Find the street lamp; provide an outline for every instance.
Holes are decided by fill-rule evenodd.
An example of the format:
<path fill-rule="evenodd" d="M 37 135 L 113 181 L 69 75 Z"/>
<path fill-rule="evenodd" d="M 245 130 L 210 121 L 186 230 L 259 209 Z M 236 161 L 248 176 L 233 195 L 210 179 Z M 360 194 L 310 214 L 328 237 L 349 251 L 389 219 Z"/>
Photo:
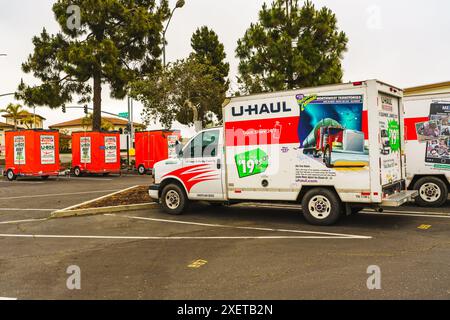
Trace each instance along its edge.
<path fill-rule="evenodd" d="M 170 15 L 166 26 L 163 33 L 163 65 L 165 68 L 166 64 L 166 33 L 172 18 L 174 13 L 176 9 L 181 8 L 185 5 L 185 0 L 178 0 L 175 7 L 172 11 Z"/>

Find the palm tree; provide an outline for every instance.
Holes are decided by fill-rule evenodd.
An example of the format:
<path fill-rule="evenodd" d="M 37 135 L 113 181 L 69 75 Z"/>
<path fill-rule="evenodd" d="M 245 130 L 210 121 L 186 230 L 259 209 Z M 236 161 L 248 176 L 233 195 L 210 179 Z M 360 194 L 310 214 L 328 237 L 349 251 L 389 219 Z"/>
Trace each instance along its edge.
<path fill-rule="evenodd" d="M 27 129 L 33 129 L 35 126 L 35 117 L 33 115 L 29 115 L 22 119 L 23 126 L 24 125 L 25 125 Z"/>
<path fill-rule="evenodd" d="M 93 114 L 91 113 L 82 119 L 82 126 L 87 130 L 88 128 L 92 128 L 93 118 Z M 113 130 L 114 129 L 114 125 L 106 119 L 102 118 L 101 121 L 101 129 L 107 131 Z"/>
<path fill-rule="evenodd" d="M 18 121 L 26 112 L 20 104 L 15 104 L 9 103 L 5 109 L 1 109 L 0 112 L 4 112 L 13 119 L 14 123 L 14 129 L 17 130 L 17 125 Z"/>

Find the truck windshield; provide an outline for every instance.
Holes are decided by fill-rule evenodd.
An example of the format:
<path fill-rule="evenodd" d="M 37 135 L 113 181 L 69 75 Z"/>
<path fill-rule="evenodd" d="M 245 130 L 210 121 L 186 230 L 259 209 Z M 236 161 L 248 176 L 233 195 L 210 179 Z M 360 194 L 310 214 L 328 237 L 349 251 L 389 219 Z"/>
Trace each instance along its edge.
<path fill-rule="evenodd" d="M 220 130 L 212 130 L 210 131 L 202 132 L 195 137 L 189 144 L 185 149 L 184 154 L 184 158 L 197 158 L 214 157 L 217 155 L 217 151 L 220 133 Z"/>

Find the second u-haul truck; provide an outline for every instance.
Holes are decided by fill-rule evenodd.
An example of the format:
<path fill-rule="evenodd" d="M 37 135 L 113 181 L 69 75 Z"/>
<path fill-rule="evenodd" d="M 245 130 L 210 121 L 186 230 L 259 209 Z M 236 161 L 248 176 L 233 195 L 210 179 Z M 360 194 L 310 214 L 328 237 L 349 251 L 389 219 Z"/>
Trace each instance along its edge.
<path fill-rule="evenodd" d="M 407 140 L 406 146 L 407 164 L 407 183 L 408 189 L 414 190 L 418 190 L 419 194 L 415 202 L 422 207 L 438 207 L 443 205 L 447 200 L 450 189 L 450 83 L 446 83 L 446 86 L 438 87 L 437 90 L 424 90 L 429 86 L 424 86 L 422 90 L 410 94 L 404 99 L 405 109 L 405 128 Z"/>
<path fill-rule="evenodd" d="M 194 136 L 181 151 L 178 158 L 162 161 L 156 164 L 153 172 L 155 183 L 149 189 L 150 196 L 158 200 L 169 214 L 181 214 L 190 201 L 234 204 L 246 202 L 285 203 L 301 207 L 304 215 L 308 222 L 319 225 L 335 224 L 341 215 L 356 212 L 366 207 L 399 206 L 411 199 L 418 192 L 405 190 L 405 173 L 403 159 L 403 115 L 402 90 L 375 80 L 368 81 L 231 98 L 223 106 L 224 123 L 222 127 L 205 130 Z M 386 131 L 389 142 L 389 152 L 386 152 L 382 137 L 382 130 Z"/>

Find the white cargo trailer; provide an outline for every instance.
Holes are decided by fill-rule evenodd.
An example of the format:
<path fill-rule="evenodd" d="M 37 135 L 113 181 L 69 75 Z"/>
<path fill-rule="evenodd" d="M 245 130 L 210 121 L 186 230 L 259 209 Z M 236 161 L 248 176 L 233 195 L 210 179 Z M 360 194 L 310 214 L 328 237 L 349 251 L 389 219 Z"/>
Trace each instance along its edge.
<path fill-rule="evenodd" d="M 419 195 L 416 199 L 416 203 L 424 207 L 439 207 L 447 201 L 450 184 L 450 85 L 446 89 L 442 89 L 435 93 L 418 92 L 404 98 L 405 109 L 405 118 L 407 169 L 407 187 L 411 190 L 419 190 Z"/>
<path fill-rule="evenodd" d="M 223 111 L 224 123 L 223 127 L 205 130 L 197 134 L 182 150 L 178 158 L 156 163 L 154 170 L 155 184 L 149 187 L 149 196 L 160 201 L 166 212 L 173 214 L 181 214 L 189 201 L 208 201 L 214 203 L 236 204 L 245 202 L 286 203 L 301 208 L 305 217 L 311 224 L 326 225 L 334 224 L 342 214 L 349 214 L 367 207 L 399 206 L 412 199 L 417 192 L 406 190 L 403 157 L 403 115 L 402 90 L 375 80 L 361 82 L 318 87 L 231 98 L 224 105 Z M 385 128 L 390 144 L 389 152 L 385 152 L 381 137 L 381 128 Z"/>

